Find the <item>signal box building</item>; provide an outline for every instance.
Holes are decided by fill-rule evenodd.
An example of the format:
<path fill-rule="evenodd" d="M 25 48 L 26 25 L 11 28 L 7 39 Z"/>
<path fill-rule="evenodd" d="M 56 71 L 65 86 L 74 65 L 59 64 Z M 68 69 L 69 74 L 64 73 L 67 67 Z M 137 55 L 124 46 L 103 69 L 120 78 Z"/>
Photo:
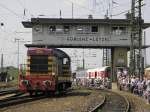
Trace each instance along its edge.
<path fill-rule="evenodd" d="M 60 48 L 110 48 L 112 53 L 111 57 L 112 61 L 113 68 L 118 67 L 127 67 L 127 51 L 129 50 L 130 46 L 131 25 L 129 19 L 78 19 L 58 18 L 32 18 L 31 21 L 26 21 L 22 22 L 25 28 L 32 28 L 32 40 L 33 40 L 32 44 L 28 44 L 25 46 L 30 47 L 46 47 L 53 48 L 51 47 Z M 143 23 L 143 29 L 149 28 L 150 24 L 148 23 Z M 134 41 L 134 45 L 138 47 L 138 40 Z"/>

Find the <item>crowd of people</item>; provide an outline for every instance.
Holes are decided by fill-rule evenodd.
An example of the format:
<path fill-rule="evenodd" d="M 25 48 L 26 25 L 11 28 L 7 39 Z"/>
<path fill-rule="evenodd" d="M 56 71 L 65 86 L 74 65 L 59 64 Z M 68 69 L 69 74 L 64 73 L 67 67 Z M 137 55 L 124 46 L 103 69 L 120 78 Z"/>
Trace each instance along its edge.
<path fill-rule="evenodd" d="M 76 79 L 75 83 L 76 81 L 76 85 L 87 87 L 101 88 L 106 88 L 110 89 L 111 88 L 111 84 L 110 80 L 106 77 L 107 78 L 97 79 L 92 78 L 94 79 L 92 79 L 80 78 Z"/>
<path fill-rule="evenodd" d="M 132 75 L 134 76 L 129 76 L 128 73 L 123 71 L 124 72 L 119 71 L 117 74 L 118 89 L 122 90 L 129 91 L 134 94 L 144 98 L 147 100 L 147 103 L 150 103 L 150 72 L 146 77 L 140 78 L 138 76 Z"/>
<path fill-rule="evenodd" d="M 129 74 L 127 70 L 122 70 L 121 72 L 121 70 L 117 72 L 117 86 L 119 90 L 128 91 L 132 93 L 141 97 L 145 98 L 148 104 L 150 104 L 150 73 L 149 71 L 147 75 L 143 75 L 142 79 L 141 77 L 140 79 L 138 75 L 129 75 Z M 92 78 L 94 79 L 90 78 L 91 79 L 84 78 L 76 78 L 75 85 L 81 85 L 79 86 L 89 87 L 102 88 L 102 89 L 104 88 L 111 89 L 111 83 L 110 79 L 107 78 L 109 77 L 105 77 L 105 78 L 98 79 L 96 78 Z"/>

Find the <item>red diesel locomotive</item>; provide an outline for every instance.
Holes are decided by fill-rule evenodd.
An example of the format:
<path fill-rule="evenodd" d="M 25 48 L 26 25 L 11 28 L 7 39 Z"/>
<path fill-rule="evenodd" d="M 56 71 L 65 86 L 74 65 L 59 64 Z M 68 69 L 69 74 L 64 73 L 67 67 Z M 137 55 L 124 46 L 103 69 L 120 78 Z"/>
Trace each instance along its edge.
<path fill-rule="evenodd" d="M 19 79 L 19 89 L 24 92 L 29 92 L 31 96 L 34 92 L 36 95 L 39 91 L 42 92 L 51 93 L 60 92 L 65 90 L 71 87 L 71 72 L 70 59 L 68 55 L 64 52 L 61 50 L 57 49 L 39 48 L 29 48 L 27 52 L 27 63 L 24 69 L 23 65 L 20 66 Z"/>

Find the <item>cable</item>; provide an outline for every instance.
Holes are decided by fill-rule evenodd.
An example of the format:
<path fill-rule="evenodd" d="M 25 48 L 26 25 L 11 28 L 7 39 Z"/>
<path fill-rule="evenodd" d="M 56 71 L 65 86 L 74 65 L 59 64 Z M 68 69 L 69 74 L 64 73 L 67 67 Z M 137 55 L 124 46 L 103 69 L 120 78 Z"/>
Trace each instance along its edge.
<path fill-rule="evenodd" d="M 95 12 L 93 10 L 81 5 L 70 0 L 67 0 L 68 2 L 73 3 L 77 5 L 82 8 L 86 9 L 92 12 Z"/>
<path fill-rule="evenodd" d="M 119 13 L 111 15 L 112 16 L 118 16 L 125 13 L 129 12 L 131 10 L 126 10 L 124 11 L 123 11 Z"/>
<path fill-rule="evenodd" d="M 103 15 L 101 11 L 99 12 L 100 11 L 95 11 L 84 6 L 77 3 L 74 3 L 75 4 L 82 8 L 86 9 L 93 13 L 99 13 L 97 14 L 101 13 Z M 72 1 L 71 0 L 67 0 L 68 2 L 73 3 Z M 104 13 L 104 12 L 103 11 L 103 13 Z"/>
<path fill-rule="evenodd" d="M 21 0 L 15 0 L 18 1 L 18 2 L 25 10 L 25 6 L 22 4 Z"/>
<path fill-rule="evenodd" d="M 1 7 L 7 10 L 11 13 L 19 18 L 23 18 L 22 17 L 12 10 L 8 8 L 4 5 L 0 3 L 0 7 Z"/>
<path fill-rule="evenodd" d="M 25 13 L 26 15 L 26 10 L 30 15 L 30 16 L 34 15 L 24 6 L 26 5 L 22 5 L 24 4 L 20 1 L 22 0 L 17 0 L 20 5 L 24 10 L 24 16 L 26 16 Z"/>

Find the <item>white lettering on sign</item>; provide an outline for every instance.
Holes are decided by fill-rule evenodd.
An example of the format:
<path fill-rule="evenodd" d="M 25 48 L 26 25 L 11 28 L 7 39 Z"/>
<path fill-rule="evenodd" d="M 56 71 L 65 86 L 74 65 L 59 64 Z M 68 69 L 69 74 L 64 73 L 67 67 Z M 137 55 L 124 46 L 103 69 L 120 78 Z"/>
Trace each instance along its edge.
<path fill-rule="evenodd" d="M 106 37 L 67 37 L 67 41 L 110 41 L 110 38 Z"/>

